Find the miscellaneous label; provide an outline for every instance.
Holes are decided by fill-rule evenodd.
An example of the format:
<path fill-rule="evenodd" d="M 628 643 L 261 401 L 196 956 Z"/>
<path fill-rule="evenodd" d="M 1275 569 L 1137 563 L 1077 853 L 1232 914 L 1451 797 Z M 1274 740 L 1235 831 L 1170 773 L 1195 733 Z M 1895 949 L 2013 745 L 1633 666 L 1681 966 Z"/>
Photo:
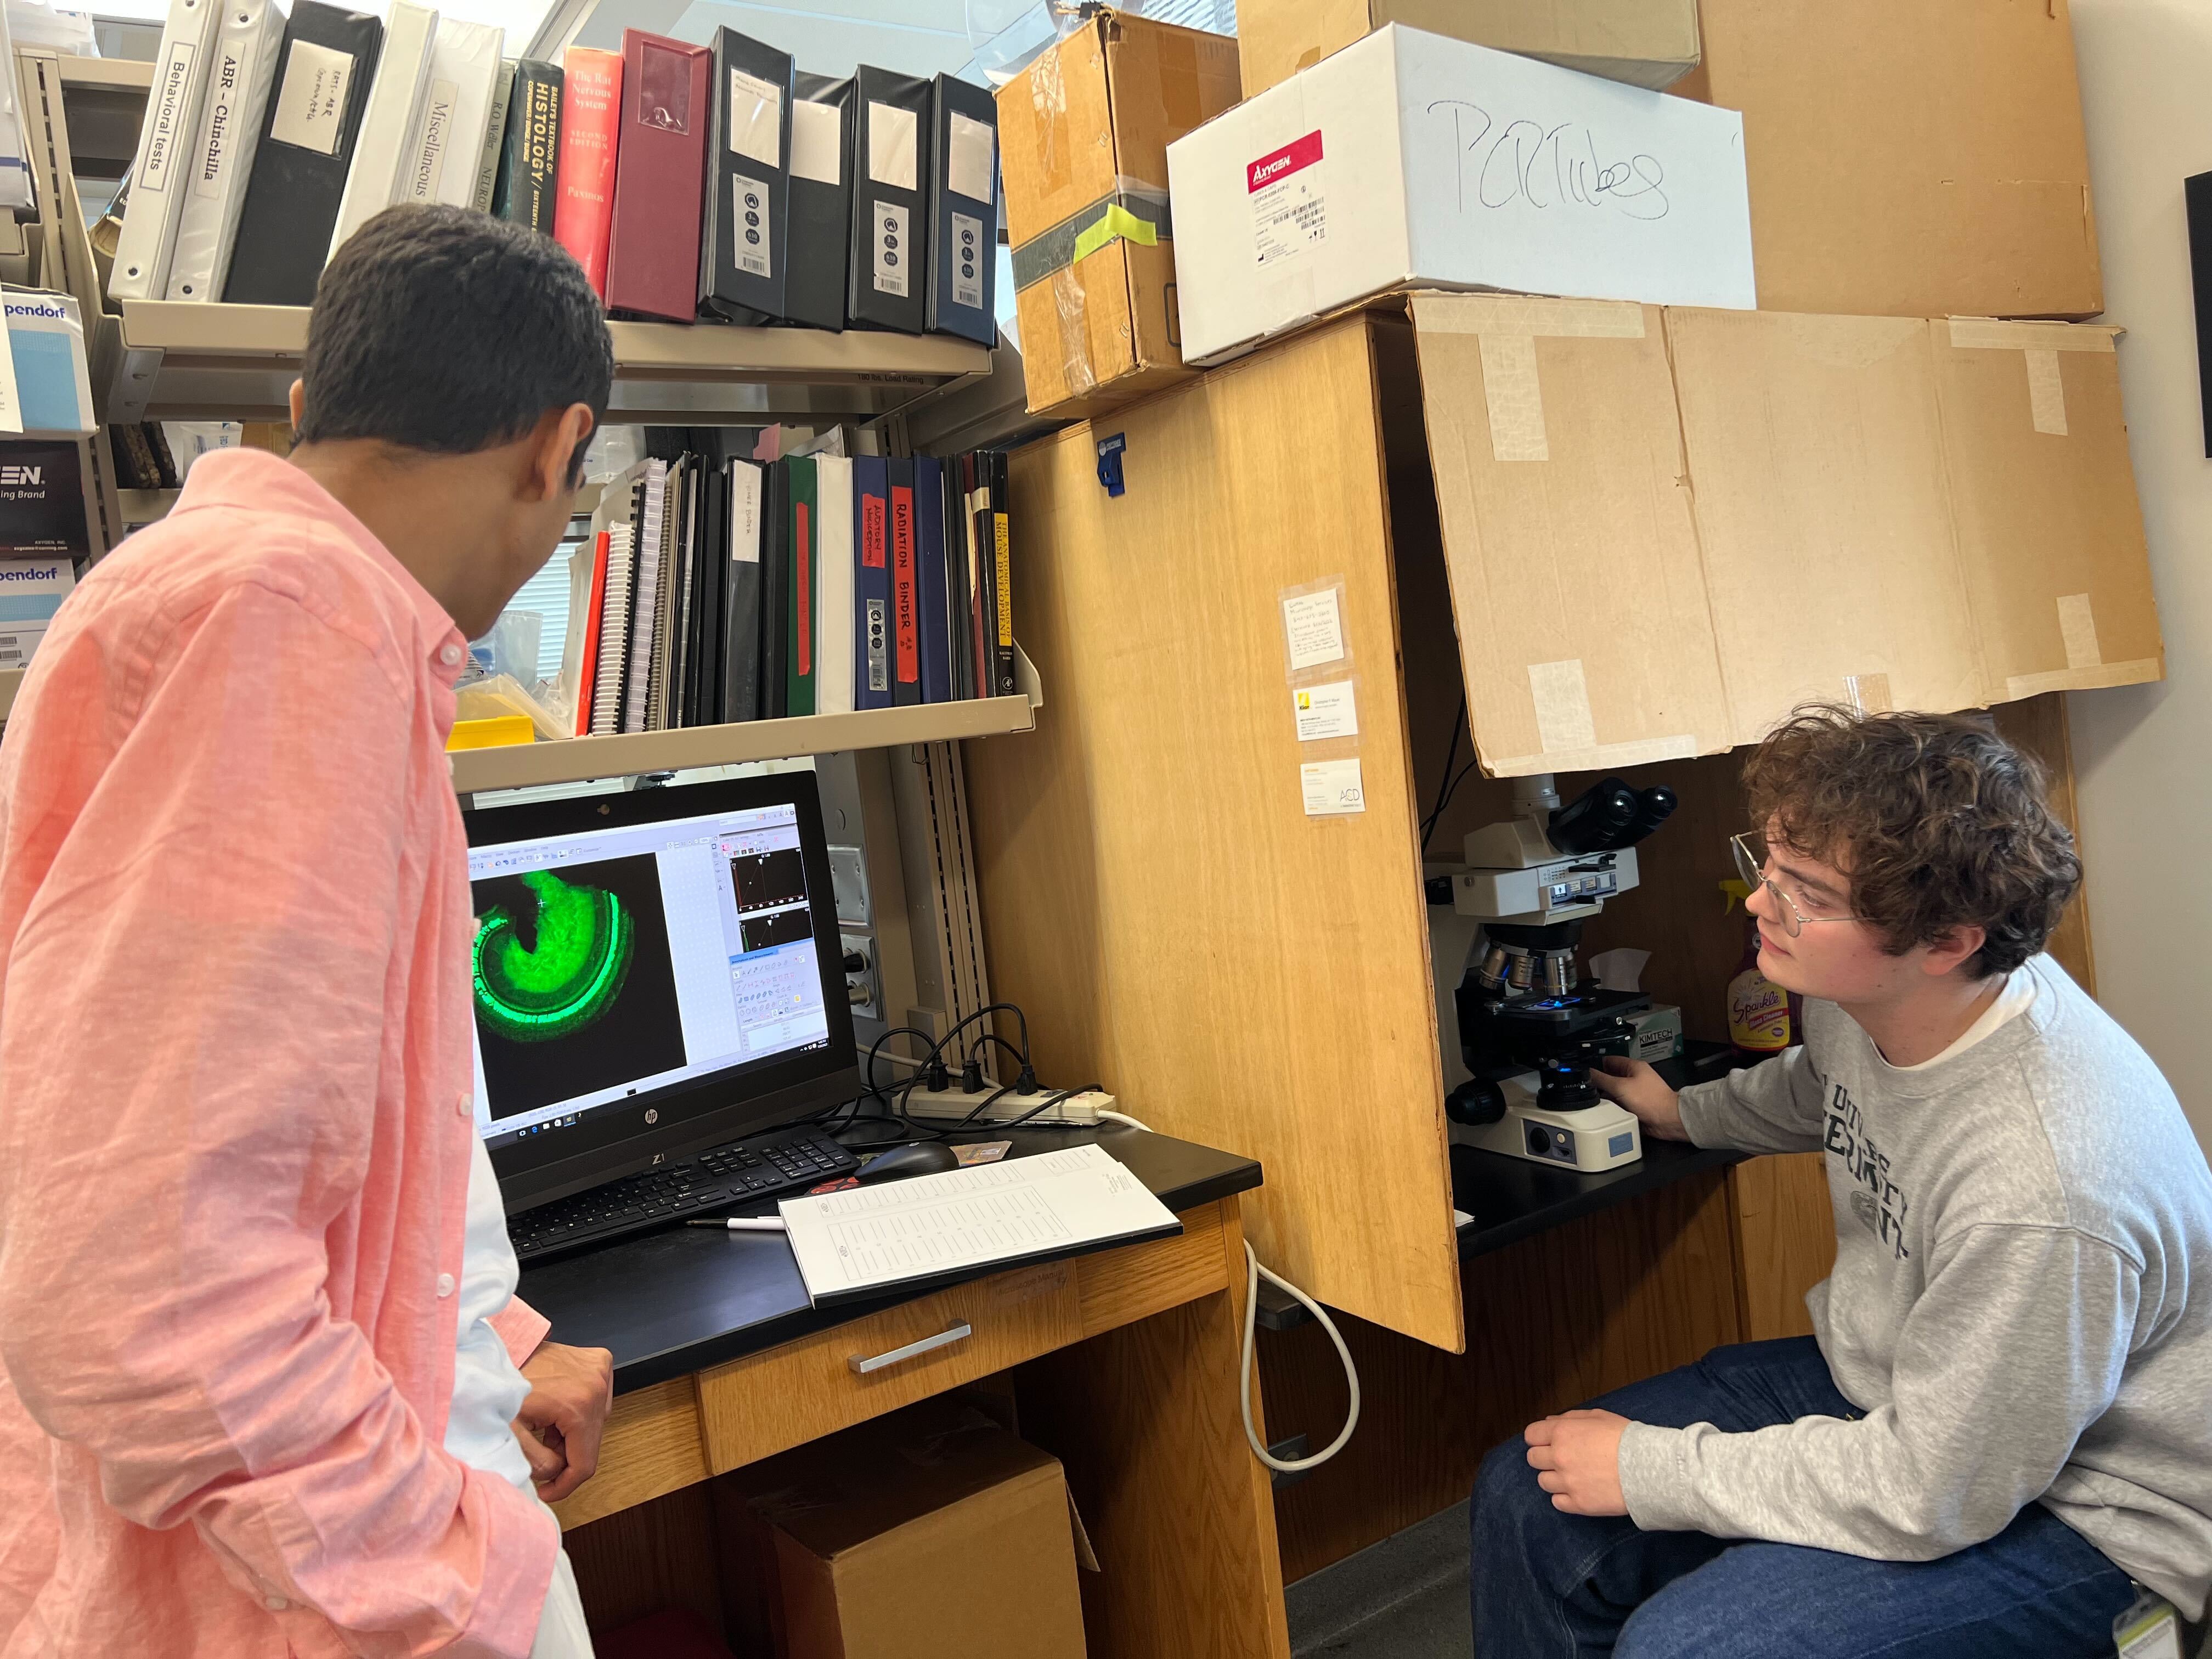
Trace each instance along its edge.
<path fill-rule="evenodd" d="M 0 446 L 0 590 L 13 591 L 24 583 L 32 567 L 20 561 L 32 557 L 84 553 L 89 550 L 79 452 L 75 442 L 33 441 Z M 12 353 L 5 369 L 12 389 Z M 66 557 L 58 561 L 64 570 L 69 567 Z"/>
<path fill-rule="evenodd" d="M 909 268 L 910 247 L 908 209 L 879 201 L 873 203 L 875 229 L 872 283 L 876 291 L 902 298 L 910 295 Z"/>
<path fill-rule="evenodd" d="M 1012 1142 L 1007 1139 L 957 1146 L 952 1149 L 959 1167 L 965 1168 L 991 1164 L 1001 1160 L 1011 1148 Z"/>
<path fill-rule="evenodd" d="M 743 465 L 733 467 L 730 508 L 731 555 L 732 561 L 757 564 L 761 562 L 759 525 L 762 475 L 758 466 Z"/>
<path fill-rule="evenodd" d="M 917 189 L 918 114 L 914 111 L 871 100 L 867 107 L 869 137 L 868 177 L 873 182 L 910 191 Z"/>
<path fill-rule="evenodd" d="M 1010 649 L 1015 645 L 1011 611 L 1009 514 L 995 511 L 991 516 L 995 563 L 998 644 L 1002 649 Z M 1002 690 L 1010 693 L 1013 689 L 1010 682 L 1002 684 Z"/>
<path fill-rule="evenodd" d="M 1293 696 L 1297 738 L 1301 742 L 1357 736 L 1358 732 L 1353 682 L 1346 680 L 1296 690 Z"/>
<path fill-rule="evenodd" d="M 137 167 L 132 190 L 159 193 L 166 191 L 173 173 L 176 148 L 184 137 L 180 129 L 187 118 L 183 104 L 198 50 L 193 43 L 181 40 L 170 41 L 170 55 L 161 69 L 158 95 L 144 139 L 143 155 Z"/>
<path fill-rule="evenodd" d="M 1791 1046 L 1793 1036 L 1787 994 L 1753 968 L 1741 971 L 1732 979 L 1728 988 L 1728 1023 L 1730 1040 L 1740 1050 L 1779 1054 Z"/>
<path fill-rule="evenodd" d="M 774 169 L 782 163 L 782 89 L 775 83 L 732 66 L 728 71 L 729 151 Z"/>
<path fill-rule="evenodd" d="M 1248 168 L 1248 191 L 1253 218 L 1256 264 L 1263 267 L 1295 256 L 1326 239 L 1322 136 L 1317 130 L 1252 162 Z"/>
<path fill-rule="evenodd" d="M 983 305 L 982 260 L 988 256 L 980 219 L 956 213 L 951 216 L 953 236 L 952 259 L 952 289 L 955 305 L 978 309 Z"/>
<path fill-rule="evenodd" d="M 271 140 L 332 156 L 339 147 L 349 86 L 356 64 L 354 55 L 301 39 L 291 42 L 267 136 Z"/>
<path fill-rule="evenodd" d="M 793 176 L 832 185 L 842 182 L 843 112 L 835 106 L 800 100 L 793 101 L 790 173 Z"/>
<path fill-rule="evenodd" d="M 982 203 L 994 200 L 995 129 L 992 125 L 976 120 L 957 111 L 951 113 L 946 161 L 946 185 L 951 193 Z"/>
<path fill-rule="evenodd" d="M 2114 1621 L 2115 1650 L 2119 1659 L 2183 1659 L 2178 1614 L 2171 1604 L 2145 1590 L 2136 1602 Z"/>
<path fill-rule="evenodd" d="M 733 203 L 732 228 L 736 262 L 741 270 L 764 279 L 772 276 L 772 246 L 766 198 L 769 187 L 762 181 L 733 174 L 732 179 Z"/>
<path fill-rule="evenodd" d="M 1343 815 L 1364 812 L 1364 804 L 1359 760 L 1353 758 L 1301 764 L 1300 771 L 1304 811 L 1307 816 Z"/>
<path fill-rule="evenodd" d="M 219 60 L 209 90 L 210 114 L 207 134 L 192 185 L 194 196 L 210 199 L 218 194 L 233 140 L 233 124 L 250 37 L 242 34 L 224 37 L 221 42 Z"/>
<path fill-rule="evenodd" d="M 436 80 L 432 84 L 425 106 L 424 123 L 414 167 L 409 183 L 411 198 L 419 201 L 435 200 L 448 146 L 458 88 L 451 80 Z"/>
<path fill-rule="evenodd" d="M 1633 1131 L 1616 1135 L 1611 1138 L 1607 1144 L 1608 1157 L 1627 1157 L 1633 1150 L 1636 1139 Z"/>
<path fill-rule="evenodd" d="M 875 693 L 889 692 L 890 688 L 890 665 L 888 635 L 889 602 L 880 598 L 870 598 L 866 601 L 866 659 L 869 690 Z"/>
<path fill-rule="evenodd" d="M 1330 587 L 1318 592 L 1285 599 L 1282 603 L 1291 670 L 1297 672 L 1343 659 L 1345 651 L 1337 588 Z"/>

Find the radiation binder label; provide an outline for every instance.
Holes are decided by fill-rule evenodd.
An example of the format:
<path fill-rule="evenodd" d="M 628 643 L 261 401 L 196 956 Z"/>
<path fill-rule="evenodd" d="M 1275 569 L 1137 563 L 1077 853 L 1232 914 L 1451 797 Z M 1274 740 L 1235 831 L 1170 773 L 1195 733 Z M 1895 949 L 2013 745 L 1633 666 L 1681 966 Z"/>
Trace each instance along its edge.
<path fill-rule="evenodd" d="M 772 251 L 769 224 L 766 209 L 767 186 L 763 182 L 734 174 L 732 179 L 733 199 L 733 237 L 736 261 L 741 270 L 764 279 L 772 276 Z"/>
<path fill-rule="evenodd" d="M 872 282 L 877 291 L 902 298 L 910 295 L 909 270 L 912 258 L 908 209 L 880 201 L 873 203 L 875 226 Z"/>
<path fill-rule="evenodd" d="M 1296 256 L 1326 239 L 1322 134 L 1317 130 L 1253 161 L 1248 167 L 1248 191 L 1253 217 L 1256 263 L 1263 268 Z"/>
<path fill-rule="evenodd" d="M 957 306 L 979 309 L 983 303 L 981 263 L 987 255 L 981 220 L 957 213 L 951 216 L 953 232 L 953 297 Z"/>

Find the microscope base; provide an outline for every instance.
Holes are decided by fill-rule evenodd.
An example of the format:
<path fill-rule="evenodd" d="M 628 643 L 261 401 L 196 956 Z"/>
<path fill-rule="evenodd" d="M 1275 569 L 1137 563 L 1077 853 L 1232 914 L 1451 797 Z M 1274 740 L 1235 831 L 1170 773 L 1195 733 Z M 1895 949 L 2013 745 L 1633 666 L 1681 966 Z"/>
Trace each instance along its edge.
<path fill-rule="evenodd" d="M 1591 1174 L 1638 1161 L 1641 1157 L 1640 1126 L 1632 1115 L 1607 1103 L 1567 1112 L 1537 1108 L 1521 1079 L 1504 1083 L 1508 1107 L 1499 1122 L 1480 1126 L 1448 1125 L 1451 1142 L 1541 1164 Z"/>

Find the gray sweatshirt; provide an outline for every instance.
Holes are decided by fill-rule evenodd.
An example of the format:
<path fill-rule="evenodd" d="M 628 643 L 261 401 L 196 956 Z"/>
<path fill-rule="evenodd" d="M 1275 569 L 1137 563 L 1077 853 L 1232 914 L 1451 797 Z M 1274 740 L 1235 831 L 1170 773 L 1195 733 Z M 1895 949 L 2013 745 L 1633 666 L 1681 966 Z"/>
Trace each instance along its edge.
<path fill-rule="evenodd" d="M 1620 1470 L 1629 1513 L 1641 1527 L 1793 1543 L 1888 1560 L 1930 1560 L 1992 1537 L 2037 1499 L 2124 1570 L 2199 1619 L 2212 1589 L 2212 1175 L 2172 1091 L 2148 1056 L 2046 956 L 2027 964 L 2036 991 L 2029 1009 L 1966 1050 L 1912 1071 L 1889 1066 L 1856 1023 L 1830 1003 L 1807 1003 L 1804 1047 L 1681 1096 L 1683 1121 L 1696 1144 L 1771 1153 L 1825 1150 L 1839 1241 L 1833 1273 L 1807 1298 L 1820 1346 L 1838 1389 L 1866 1414 L 1851 1421 L 1815 1417 L 1749 1433 L 1632 1425 L 1620 1443 Z"/>

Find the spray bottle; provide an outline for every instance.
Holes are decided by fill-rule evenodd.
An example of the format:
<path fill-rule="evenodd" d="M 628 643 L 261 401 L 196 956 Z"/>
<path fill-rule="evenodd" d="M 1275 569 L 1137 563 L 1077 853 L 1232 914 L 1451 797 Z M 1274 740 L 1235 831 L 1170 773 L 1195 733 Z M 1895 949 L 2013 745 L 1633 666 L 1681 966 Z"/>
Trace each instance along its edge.
<path fill-rule="evenodd" d="M 1798 1000 L 1767 978 L 1759 969 L 1758 921 L 1747 912 L 1747 947 L 1728 986 L 1726 1013 L 1729 1038 L 1740 1059 L 1748 1065 L 1779 1054 L 1802 1038 L 1802 1006 Z M 1749 897 L 1750 889 L 1742 880 L 1728 879 L 1718 884 L 1728 899 L 1727 910 L 1732 912 Z"/>

